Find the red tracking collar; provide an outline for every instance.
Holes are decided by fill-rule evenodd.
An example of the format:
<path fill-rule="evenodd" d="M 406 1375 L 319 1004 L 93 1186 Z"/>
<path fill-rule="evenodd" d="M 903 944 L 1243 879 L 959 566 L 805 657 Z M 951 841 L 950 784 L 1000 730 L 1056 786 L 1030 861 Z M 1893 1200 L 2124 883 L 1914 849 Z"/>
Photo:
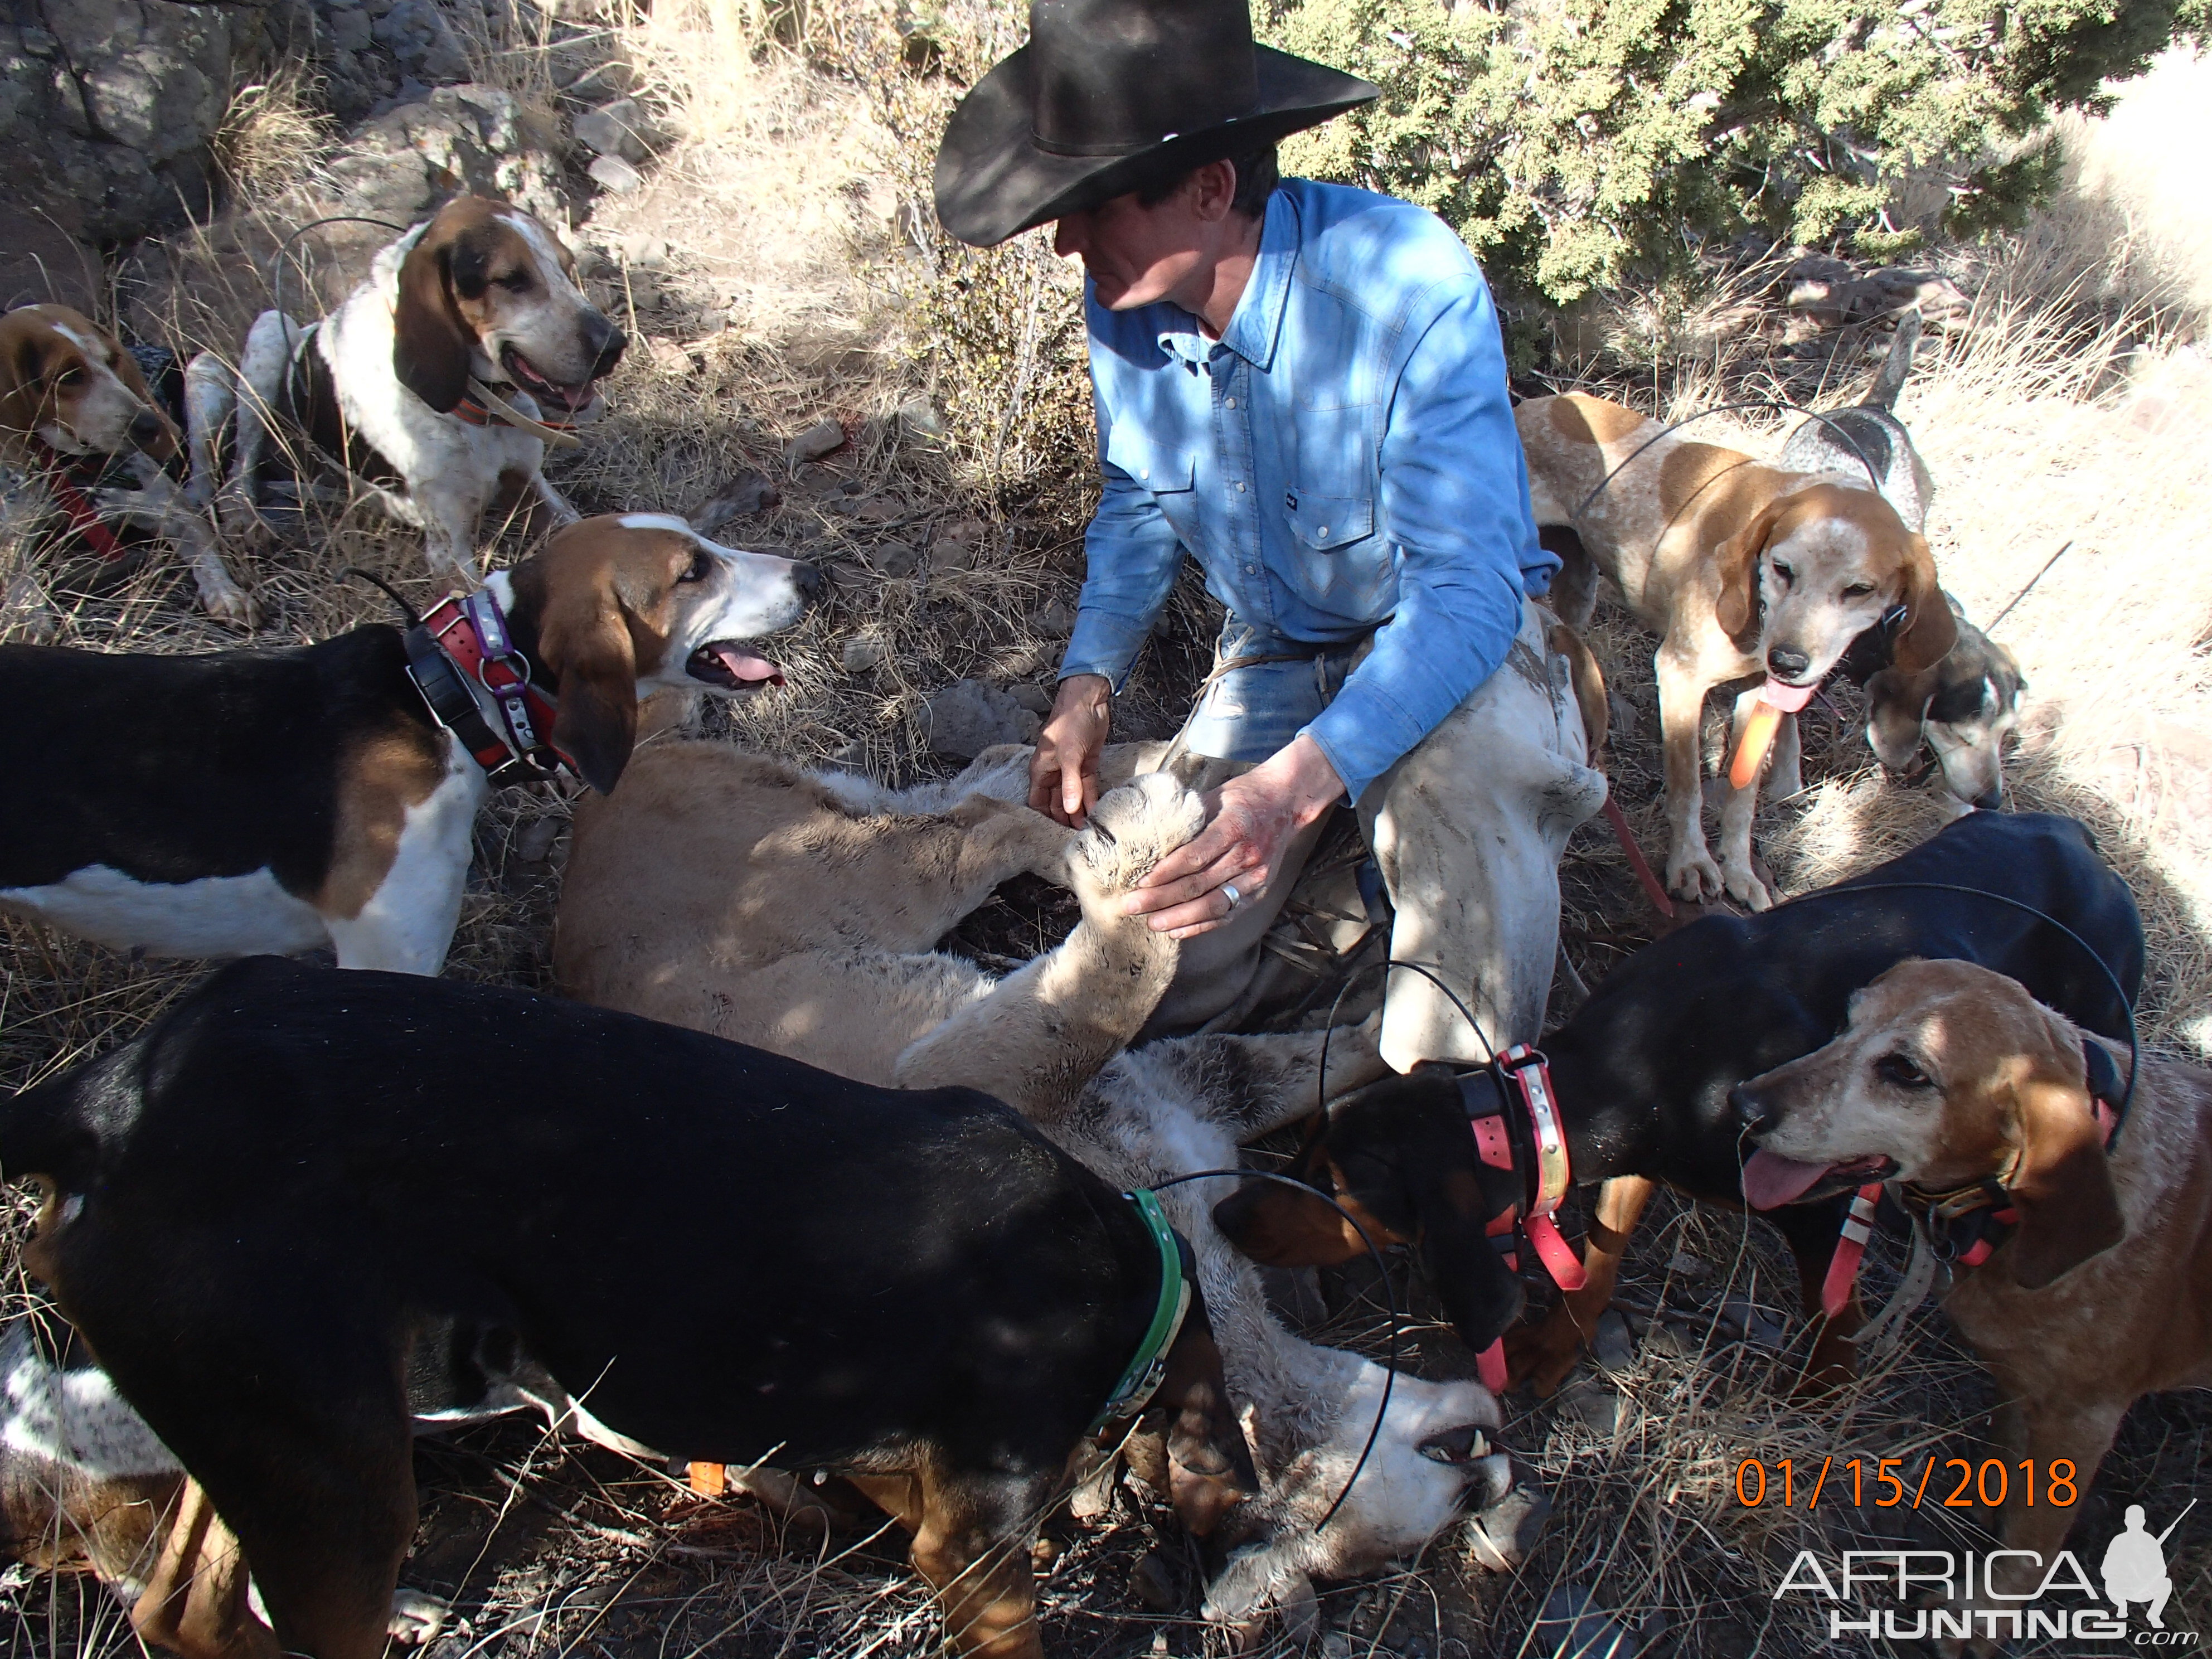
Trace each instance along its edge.
<path fill-rule="evenodd" d="M 1516 1230 L 1526 1234 L 1534 1252 L 1561 1291 L 1581 1290 L 1588 1281 L 1581 1261 L 1559 1231 L 1553 1218 L 1572 1183 L 1570 1153 L 1546 1055 L 1529 1044 L 1516 1044 L 1496 1056 L 1491 1066 L 1462 1075 L 1460 1086 L 1480 1158 L 1488 1167 L 1519 1175 L 1513 1120 L 1524 1118 L 1534 1168 L 1522 1177 L 1524 1196 L 1487 1223 L 1486 1231 L 1510 1268 L 1517 1271 Z M 1480 1380 L 1495 1392 L 1507 1385 L 1502 1338 L 1477 1356 Z"/>
<path fill-rule="evenodd" d="M 409 672 L 439 722 L 454 733 L 495 785 L 550 780 L 564 769 L 574 773 L 574 762 L 550 740 L 558 710 L 556 699 L 533 684 L 529 659 L 514 647 L 498 604 L 488 589 L 467 597 L 450 596 L 437 605 L 408 635 Z M 483 715 L 486 701 L 497 716 L 497 726 Z"/>
<path fill-rule="evenodd" d="M 70 474 L 74 465 L 88 458 L 71 457 L 52 447 L 42 439 L 36 439 L 36 451 L 42 459 L 45 478 L 51 496 L 70 520 L 72 528 L 103 562 L 116 562 L 129 556 L 129 552 Z"/>

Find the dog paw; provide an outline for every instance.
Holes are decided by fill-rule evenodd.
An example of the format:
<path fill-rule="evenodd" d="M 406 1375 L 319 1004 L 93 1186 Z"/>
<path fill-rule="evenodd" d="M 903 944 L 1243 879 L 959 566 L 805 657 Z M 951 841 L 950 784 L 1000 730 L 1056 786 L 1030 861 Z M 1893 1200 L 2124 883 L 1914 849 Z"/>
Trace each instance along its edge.
<path fill-rule="evenodd" d="M 1103 894 L 1119 894 L 1134 887 L 1165 854 L 1197 836 L 1206 822 L 1202 799 L 1163 772 L 1141 775 L 1101 797 L 1070 849 L 1070 869 L 1085 884 Z"/>
<path fill-rule="evenodd" d="M 452 1618 L 451 1605 L 434 1595 L 402 1587 L 394 1590 L 387 1630 L 390 1637 L 403 1646 L 421 1646 L 436 1638 Z"/>
<path fill-rule="evenodd" d="M 250 594 L 239 586 L 221 562 L 210 555 L 194 560 L 191 572 L 204 610 L 215 619 L 240 629 L 254 629 L 262 621 L 259 608 Z"/>
<path fill-rule="evenodd" d="M 1724 883 L 1726 893 L 1746 905 L 1755 914 L 1771 908 L 1774 896 L 1747 864 L 1739 864 L 1731 860 L 1727 868 Z"/>
<path fill-rule="evenodd" d="M 1535 1327 L 1520 1326 L 1508 1331 L 1504 1338 L 1509 1385 L 1531 1387 L 1540 1398 L 1553 1395 L 1574 1370 L 1582 1352 L 1582 1335 L 1564 1307 L 1559 1307 Z"/>
<path fill-rule="evenodd" d="M 1675 897 L 1698 903 L 1717 899 L 1726 890 L 1721 869 L 1704 847 L 1678 845 L 1670 855 L 1667 868 L 1667 887 Z"/>

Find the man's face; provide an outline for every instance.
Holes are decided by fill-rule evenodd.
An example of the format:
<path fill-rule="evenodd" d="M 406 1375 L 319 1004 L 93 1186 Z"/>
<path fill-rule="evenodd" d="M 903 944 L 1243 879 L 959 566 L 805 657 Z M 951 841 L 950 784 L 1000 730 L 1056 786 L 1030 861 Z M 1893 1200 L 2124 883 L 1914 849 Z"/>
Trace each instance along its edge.
<path fill-rule="evenodd" d="M 1115 312 L 1139 307 L 1172 296 L 1218 254 L 1222 229 L 1220 216 L 1203 214 L 1194 181 L 1187 181 L 1165 199 L 1151 207 L 1141 205 L 1134 191 L 1116 197 L 1096 207 L 1060 218 L 1055 227 L 1054 249 L 1063 258 L 1080 255 L 1099 303 Z"/>

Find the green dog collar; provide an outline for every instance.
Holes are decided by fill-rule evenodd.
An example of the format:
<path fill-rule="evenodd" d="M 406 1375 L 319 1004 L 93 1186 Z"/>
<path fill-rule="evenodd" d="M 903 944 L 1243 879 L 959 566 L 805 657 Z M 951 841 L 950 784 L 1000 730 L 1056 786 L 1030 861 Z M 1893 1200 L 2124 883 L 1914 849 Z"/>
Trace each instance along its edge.
<path fill-rule="evenodd" d="M 1192 1285 L 1182 1267 L 1183 1243 L 1169 1223 L 1154 1191 L 1140 1188 L 1124 1194 L 1136 1207 L 1158 1243 L 1161 1260 L 1161 1286 L 1154 1315 L 1146 1333 L 1106 1404 L 1091 1425 L 1092 1433 L 1110 1421 L 1131 1418 L 1141 1412 L 1164 1382 L 1169 1352 L 1181 1329 L 1192 1298 Z"/>

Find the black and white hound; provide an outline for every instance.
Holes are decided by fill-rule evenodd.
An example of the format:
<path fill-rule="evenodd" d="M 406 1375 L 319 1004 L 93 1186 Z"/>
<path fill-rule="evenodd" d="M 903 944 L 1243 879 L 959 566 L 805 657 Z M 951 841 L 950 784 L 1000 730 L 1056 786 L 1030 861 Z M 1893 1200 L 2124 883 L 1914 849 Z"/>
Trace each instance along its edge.
<path fill-rule="evenodd" d="M 468 600 L 447 600 L 415 629 L 374 623 L 307 647 L 161 656 L 0 645 L 0 905 L 109 946 L 173 957 L 223 957 L 335 947 L 339 965 L 436 974 L 459 916 L 475 817 L 493 785 L 570 770 L 602 792 L 614 787 L 635 738 L 638 700 L 655 690 L 688 687 L 736 696 L 781 678 L 748 644 L 797 622 L 822 582 L 813 566 L 710 543 L 674 517 L 633 514 L 577 523 Z"/>
<path fill-rule="evenodd" d="M 526 489 L 564 526 L 579 515 L 541 471 L 548 443 L 574 443 L 565 429 L 603 412 L 598 382 L 617 365 L 627 338 L 577 286 L 573 255 L 543 222 L 522 210 L 480 198 L 460 197 L 379 252 L 368 276 L 332 314 L 307 329 L 275 309 L 256 319 L 236 370 L 206 353 L 188 367 L 185 392 L 195 501 L 216 506 L 226 533 L 247 533 L 258 524 L 258 481 L 274 437 L 304 438 L 324 462 L 343 468 L 390 514 L 424 531 L 430 566 L 473 577 L 477 523 L 488 508 L 516 505 Z M 221 484 L 222 433 L 235 421 L 231 473 Z"/>

